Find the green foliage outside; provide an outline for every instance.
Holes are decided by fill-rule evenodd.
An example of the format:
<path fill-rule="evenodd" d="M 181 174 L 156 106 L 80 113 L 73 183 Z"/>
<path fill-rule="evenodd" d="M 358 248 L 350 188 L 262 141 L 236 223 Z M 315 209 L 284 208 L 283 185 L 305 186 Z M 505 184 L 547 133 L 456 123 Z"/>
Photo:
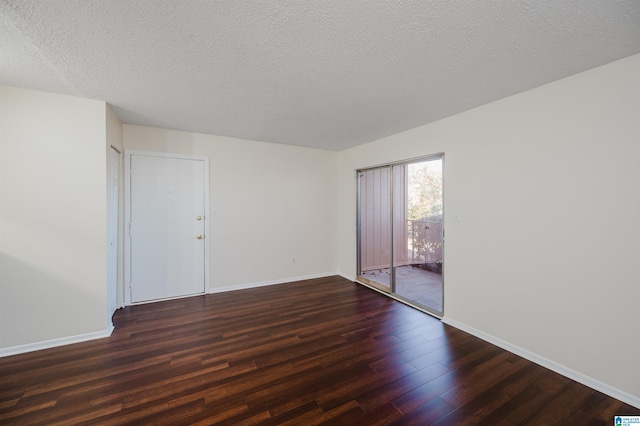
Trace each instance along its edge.
<path fill-rule="evenodd" d="M 408 220 L 422 220 L 438 222 L 442 222 L 443 213 L 442 194 L 442 161 L 439 160 L 413 164 L 408 165 Z"/>

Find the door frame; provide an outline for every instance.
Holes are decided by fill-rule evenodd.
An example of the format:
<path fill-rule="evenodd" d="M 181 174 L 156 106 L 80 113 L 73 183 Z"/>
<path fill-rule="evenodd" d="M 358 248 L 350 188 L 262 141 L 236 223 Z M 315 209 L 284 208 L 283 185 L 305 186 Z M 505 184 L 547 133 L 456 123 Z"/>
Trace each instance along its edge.
<path fill-rule="evenodd" d="M 204 247 L 204 279 L 203 294 L 208 292 L 210 280 L 210 243 L 208 242 L 210 234 L 209 195 L 210 191 L 209 168 L 209 157 L 207 156 L 136 150 L 130 150 L 126 149 L 124 154 L 125 160 L 124 177 L 125 175 L 124 218 L 124 278 L 123 293 L 126 306 L 139 304 L 152 303 L 155 301 L 135 302 L 134 304 L 131 299 L 131 185 L 131 156 L 136 155 L 164 158 L 195 160 L 204 162 L 204 235 L 205 242 Z"/>
<path fill-rule="evenodd" d="M 107 323 L 109 328 L 113 328 L 112 317 L 115 312 L 119 307 L 119 278 L 121 249 L 120 224 L 121 219 L 120 215 L 121 199 L 121 162 L 122 151 L 114 146 L 109 146 L 107 158 L 107 222 Z M 112 231 L 115 235 L 115 249 L 109 246 Z M 113 197 L 112 177 L 114 176 L 115 171 L 115 186 L 116 190 L 115 199 Z M 110 296 L 115 297 L 115 304 L 111 305 Z M 115 266 L 115 273 L 108 270 Z"/>
<path fill-rule="evenodd" d="M 376 290 L 388 296 L 411 306 L 430 315 L 440 318 L 444 317 L 445 299 L 445 270 L 446 266 L 445 255 L 445 205 L 445 155 L 444 151 L 408 159 L 359 168 L 355 170 L 356 184 L 356 282 L 363 284 Z M 438 312 L 428 307 L 416 304 L 411 300 L 404 297 L 396 293 L 395 284 L 394 249 L 393 228 L 393 218 L 394 208 L 393 203 L 394 197 L 393 166 L 404 164 L 406 165 L 419 162 L 432 160 L 440 157 L 442 161 L 442 172 L 443 188 L 442 192 L 443 212 L 442 245 L 443 268 L 442 275 L 442 285 L 443 289 L 442 304 L 442 312 Z M 361 216 L 362 210 L 360 193 L 361 189 L 360 173 L 381 168 L 389 168 L 389 228 L 390 272 L 390 291 L 371 282 L 360 275 L 362 266 L 361 261 Z"/>

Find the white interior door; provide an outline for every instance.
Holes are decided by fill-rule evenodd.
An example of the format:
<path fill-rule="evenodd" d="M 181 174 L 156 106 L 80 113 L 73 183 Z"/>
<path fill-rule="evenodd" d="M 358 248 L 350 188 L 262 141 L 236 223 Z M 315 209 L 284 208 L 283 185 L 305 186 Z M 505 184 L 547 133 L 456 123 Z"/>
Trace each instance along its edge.
<path fill-rule="evenodd" d="M 107 175 L 107 270 L 107 323 L 111 325 L 111 319 L 117 307 L 118 255 L 118 223 L 119 201 L 119 174 L 120 166 L 119 153 L 112 147 L 109 151 Z"/>
<path fill-rule="evenodd" d="M 203 293 L 205 288 L 205 160 L 138 154 L 131 154 L 130 159 L 130 278 L 130 295 L 132 303 Z"/>

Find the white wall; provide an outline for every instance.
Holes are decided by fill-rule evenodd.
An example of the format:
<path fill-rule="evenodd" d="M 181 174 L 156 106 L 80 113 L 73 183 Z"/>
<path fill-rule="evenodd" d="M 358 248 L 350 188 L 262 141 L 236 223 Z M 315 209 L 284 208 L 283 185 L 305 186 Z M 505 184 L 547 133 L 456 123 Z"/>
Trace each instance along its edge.
<path fill-rule="evenodd" d="M 106 265 L 106 218 L 105 103 L 72 97 L 0 86 L 0 353 L 7 348 L 23 348 L 46 341 L 92 335 L 106 331 L 105 313 Z"/>
<path fill-rule="evenodd" d="M 123 125 L 124 143 L 126 149 L 210 156 L 210 246 L 211 266 L 209 287 L 211 291 L 222 289 L 331 273 L 337 270 L 335 251 L 335 201 L 336 181 L 335 172 L 336 152 L 162 129 L 128 125 Z"/>
<path fill-rule="evenodd" d="M 340 270 L 351 277 L 356 274 L 355 235 L 355 168 L 440 152 L 445 152 L 445 316 L 450 322 L 520 348 L 596 381 L 597 385 L 638 406 L 640 402 L 640 369 L 637 362 L 640 351 L 640 269 L 637 265 L 640 236 L 640 78 L 640 54 L 431 124 L 341 152 L 338 167 L 341 211 L 337 231 Z M 452 222 L 453 212 L 461 213 L 462 222 Z"/>

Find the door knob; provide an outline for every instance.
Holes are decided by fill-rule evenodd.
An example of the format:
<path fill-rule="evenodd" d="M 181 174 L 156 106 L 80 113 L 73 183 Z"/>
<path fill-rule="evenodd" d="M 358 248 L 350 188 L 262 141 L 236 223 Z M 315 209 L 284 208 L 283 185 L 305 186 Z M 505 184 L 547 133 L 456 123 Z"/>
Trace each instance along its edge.
<path fill-rule="evenodd" d="M 197 220 L 199 221 L 203 219 L 202 218 L 201 216 L 197 216 L 196 219 Z"/>
<path fill-rule="evenodd" d="M 201 235 L 197 235 L 196 238 L 199 239 L 203 239 L 203 236 Z"/>

